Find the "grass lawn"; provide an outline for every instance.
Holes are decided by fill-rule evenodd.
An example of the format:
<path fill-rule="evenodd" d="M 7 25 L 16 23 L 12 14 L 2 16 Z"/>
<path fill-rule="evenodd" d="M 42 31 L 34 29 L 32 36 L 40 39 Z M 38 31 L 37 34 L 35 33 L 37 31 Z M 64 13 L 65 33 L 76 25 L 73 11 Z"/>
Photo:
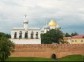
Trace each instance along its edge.
<path fill-rule="evenodd" d="M 84 56 L 80 55 L 71 55 L 58 59 L 61 61 L 84 61 Z"/>
<path fill-rule="evenodd" d="M 41 58 L 29 57 L 11 57 L 6 60 L 7 61 L 56 61 L 56 60 L 48 58 Z M 59 58 L 58 61 L 84 61 L 84 56 L 80 55 L 71 55 L 61 58 Z"/>
<path fill-rule="evenodd" d="M 11 57 L 6 60 L 7 61 L 55 61 L 55 60 L 47 58 L 42 58 L 30 57 Z"/>

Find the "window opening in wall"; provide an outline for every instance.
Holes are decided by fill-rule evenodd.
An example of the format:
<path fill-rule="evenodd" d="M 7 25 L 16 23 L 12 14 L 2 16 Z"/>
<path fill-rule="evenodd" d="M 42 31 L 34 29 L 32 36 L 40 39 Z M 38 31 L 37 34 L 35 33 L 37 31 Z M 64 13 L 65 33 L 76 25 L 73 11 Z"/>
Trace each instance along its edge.
<path fill-rule="evenodd" d="M 14 35 L 14 39 L 18 38 L 17 37 L 17 32 L 15 32 Z"/>
<path fill-rule="evenodd" d="M 38 32 L 36 32 L 36 39 L 38 39 Z"/>
<path fill-rule="evenodd" d="M 28 32 L 25 32 L 25 38 L 28 38 Z"/>
<path fill-rule="evenodd" d="M 71 41 L 74 42 L 74 40 Z"/>
<path fill-rule="evenodd" d="M 51 57 L 52 59 L 57 60 L 57 59 L 55 54 L 52 54 Z"/>
<path fill-rule="evenodd" d="M 77 42 L 77 40 L 74 41 Z"/>
<path fill-rule="evenodd" d="M 80 41 L 83 42 L 83 40 Z"/>
<path fill-rule="evenodd" d="M 20 31 L 19 34 L 19 39 L 23 38 L 22 37 L 22 31 Z"/>
<path fill-rule="evenodd" d="M 34 33 L 32 30 L 31 35 L 31 39 L 33 39 Z"/>

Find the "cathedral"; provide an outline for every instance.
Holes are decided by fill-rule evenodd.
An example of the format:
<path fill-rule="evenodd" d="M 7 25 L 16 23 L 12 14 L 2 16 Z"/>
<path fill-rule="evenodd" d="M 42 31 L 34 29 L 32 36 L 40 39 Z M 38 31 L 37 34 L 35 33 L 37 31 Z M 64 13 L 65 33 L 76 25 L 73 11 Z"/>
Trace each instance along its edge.
<path fill-rule="evenodd" d="M 41 34 L 44 33 L 45 33 L 51 29 L 55 29 L 60 27 L 59 26 L 56 22 L 56 21 L 52 19 L 53 20 L 49 20 L 51 21 L 45 26 L 41 28 L 32 28 L 28 27 L 28 24 L 29 22 L 26 15 L 23 21 L 23 27 L 16 27 L 12 29 L 11 34 L 11 41 L 12 41 L 16 44 L 41 44 Z"/>

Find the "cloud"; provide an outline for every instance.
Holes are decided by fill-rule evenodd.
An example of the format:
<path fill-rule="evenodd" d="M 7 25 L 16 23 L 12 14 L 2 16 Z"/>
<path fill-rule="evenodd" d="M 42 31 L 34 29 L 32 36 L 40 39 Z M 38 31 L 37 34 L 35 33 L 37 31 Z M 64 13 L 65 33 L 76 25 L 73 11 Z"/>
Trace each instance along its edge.
<path fill-rule="evenodd" d="M 22 26 L 22 23 L 24 19 L 24 15 L 26 14 L 28 15 L 29 25 L 34 26 L 36 26 L 40 24 L 41 26 L 41 27 L 45 24 L 45 20 L 48 20 L 48 23 L 51 18 L 55 18 L 56 20 L 63 29 L 65 32 L 65 29 L 67 32 L 70 31 L 71 30 L 67 30 L 66 29 L 66 27 L 71 28 L 72 25 L 72 28 L 74 27 L 74 29 L 71 29 L 73 32 L 75 29 L 79 30 L 76 28 L 79 27 L 83 26 L 84 27 L 83 25 L 84 21 L 84 0 L 0 0 L 0 26 L 3 28 L 2 31 L 4 30 L 4 32 L 6 32 L 6 28 L 8 28 L 9 32 L 13 27 L 18 26 Z M 80 31 L 82 30 L 84 29 L 80 29 Z M 40 23 L 37 22 L 42 22 Z"/>

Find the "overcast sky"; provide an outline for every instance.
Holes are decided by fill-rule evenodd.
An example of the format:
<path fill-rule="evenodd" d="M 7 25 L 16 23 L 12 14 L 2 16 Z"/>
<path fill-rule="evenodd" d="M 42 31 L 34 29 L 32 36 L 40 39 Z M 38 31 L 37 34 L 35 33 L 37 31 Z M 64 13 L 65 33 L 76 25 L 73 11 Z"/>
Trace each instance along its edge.
<path fill-rule="evenodd" d="M 20 27 L 18 26 L 22 27 L 23 25 L 22 23 L 24 19 L 24 15 L 27 14 L 29 22 L 29 26 L 33 27 L 37 27 L 39 26 L 40 28 L 46 24 L 45 21 L 49 22 L 50 20 L 50 19 L 54 18 L 58 24 L 59 24 L 62 29 L 63 32 L 69 32 L 69 33 L 73 32 L 77 32 L 81 34 L 84 34 L 84 0 L 0 0 L 0 31 L 3 32 L 10 33 L 11 29 L 14 27 Z"/>

